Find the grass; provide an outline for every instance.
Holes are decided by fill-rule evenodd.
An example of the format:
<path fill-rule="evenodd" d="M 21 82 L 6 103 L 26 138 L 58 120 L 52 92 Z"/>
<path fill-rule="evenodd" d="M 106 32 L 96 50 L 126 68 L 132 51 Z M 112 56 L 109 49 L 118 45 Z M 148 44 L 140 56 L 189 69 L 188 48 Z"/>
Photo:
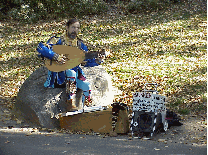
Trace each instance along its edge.
<path fill-rule="evenodd" d="M 188 114 L 198 112 L 205 112 L 206 107 L 207 69 L 207 29 L 206 25 L 207 18 L 206 13 L 201 10 L 194 12 L 184 3 L 174 5 L 168 10 L 146 14 L 127 14 L 119 10 L 121 14 L 114 12 L 110 14 L 91 16 L 85 16 L 80 19 L 82 26 L 82 39 L 100 48 L 106 48 L 110 53 L 103 65 L 112 77 L 113 84 L 121 90 L 123 94 L 115 98 L 115 101 L 119 101 L 131 105 L 132 101 L 132 93 L 136 91 L 142 91 L 144 83 L 155 82 L 159 84 L 158 90 L 161 95 L 167 96 L 169 108 L 182 114 Z M 1 50 L 0 57 L 1 94 L 1 98 L 7 99 L 9 105 L 9 99 L 17 95 L 19 88 L 30 74 L 43 64 L 41 60 L 37 58 L 36 45 L 41 41 L 47 41 L 51 35 L 64 33 L 64 18 L 56 21 L 52 21 L 40 22 L 36 24 L 29 24 L 25 25 L 20 23 L 10 22 L 2 22 L 1 25 L 3 27 L 0 50 Z"/>

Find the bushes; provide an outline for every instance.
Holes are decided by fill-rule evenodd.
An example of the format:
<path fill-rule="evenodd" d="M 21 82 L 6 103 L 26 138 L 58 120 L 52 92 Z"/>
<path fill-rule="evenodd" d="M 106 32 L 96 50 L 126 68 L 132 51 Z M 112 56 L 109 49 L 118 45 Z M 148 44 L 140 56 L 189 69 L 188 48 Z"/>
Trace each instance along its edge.
<path fill-rule="evenodd" d="M 131 13 L 144 12 L 148 12 L 160 10 L 164 8 L 169 5 L 170 2 L 171 4 L 172 0 L 135 0 L 131 2 L 127 5 L 127 11 Z"/>
<path fill-rule="evenodd" d="M 102 0 L 42 0 L 40 3 L 40 0 L 24 0 L 26 1 L 18 0 L 13 0 L 14 2 L 18 3 L 20 7 L 13 7 L 5 12 L 0 12 L 5 17 L 1 16 L 0 18 L 2 19 L 6 17 L 9 17 L 15 20 L 17 20 L 25 22 L 35 22 L 41 19 L 47 19 L 64 17 L 75 16 L 79 16 L 91 14 L 98 14 L 107 11 L 108 7 L 106 3 Z M 1 8 L 3 8 L 0 10 L 4 10 L 4 8 L 8 6 L 5 5 L 0 7 Z"/>
<path fill-rule="evenodd" d="M 73 7 L 73 12 L 77 12 L 82 15 L 85 14 L 97 14 L 102 13 L 106 11 L 107 11 L 108 7 L 106 3 L 102 0 L 75 0 L 73 1 L 77 1 L 75 5 Z"/>
<path fill-rule="evenodd" d="M 37 20 L 37 15 L 34 11 L 34 9 L 32 9 L 28 6 L 30 5 L 23 5 L 19 8 L 15 8 L 11 9 L 12 10 L 8 12 L 7 15 L 8 17 L 9 15 L 11 19 L 21 21 L 30 22 L 35 21 L 36 18 Z"/>
<path fill-rule="evenodd" d="M 92 14 L 99 14 L 104 12 L 108 10 L 108 4 L 105 2 L 109 2 L 109 0 L 9 0 L 5 0 L 4 3 L 0 3 L 0 20 L 5 18 L 9 18 L 25 22 L 35 22 L 41 19 L 56 19 L 62 17 L 76 16 L 80 16 Z M 115 2 L 115 4 L 120 4 L 120 7 L 127 12 L 133 13 L 142 12 L 156 11 L 164 8 L 169 6 L 169 4 L 180 0 L 110 0 Z"/>

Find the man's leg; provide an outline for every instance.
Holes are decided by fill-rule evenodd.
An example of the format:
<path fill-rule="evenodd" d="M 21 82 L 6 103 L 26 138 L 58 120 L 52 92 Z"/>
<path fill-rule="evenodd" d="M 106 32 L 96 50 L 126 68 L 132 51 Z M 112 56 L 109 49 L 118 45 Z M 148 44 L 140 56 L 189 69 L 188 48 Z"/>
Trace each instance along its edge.
<path fill-rule="evenodd" d="M 83 93 L 82 94 L 82 102 L 80 103 L 79 101 L 79 105 L 76 106 L 81 107 L 85 106 L 84 105 L 84 103 L 86 98 L 89 99 L 90 97 L 90 90 L 91 92 L 90 87 L 90 83 L 86 81 L 84 81 L 77 79 L 77 88 L 81 89 Z M 80 105 L 81 104 L 83 105 Z"/>
<path fill-rule="evenodd" d="M 67 103 L 67 111 L 76 110 L 75 102 L 76 98 L 76 73 L 74 70 L 66 70 L 66 77 L 67 75 L 66 82 L 66 88 L 67 100 L 66 105 Z"/>
<path fill-rule="evenodd" d="M 76 96 L 76 107 L 79 109 L 83 109 L 83 105 L 84 106 L 82 101 L 83 91 L 82 89 L 78 88 L 77 87 Z"/>

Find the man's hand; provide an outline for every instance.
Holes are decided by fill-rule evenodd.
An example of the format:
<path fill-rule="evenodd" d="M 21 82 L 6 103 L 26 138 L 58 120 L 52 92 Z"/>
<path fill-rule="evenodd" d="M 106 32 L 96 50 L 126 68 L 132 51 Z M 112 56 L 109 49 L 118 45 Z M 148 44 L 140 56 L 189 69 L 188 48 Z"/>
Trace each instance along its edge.
<path fill-rule="evenodd" d="M 65 64 L 67 58 L 63 55 L 59 55 L 57 59 L 57 62 L 60 64 Z"/>
<path fill-rule="evenodd" d="M 81 66 L 85 66 L 87 62 L 88 61 L 82 61 Z"/>

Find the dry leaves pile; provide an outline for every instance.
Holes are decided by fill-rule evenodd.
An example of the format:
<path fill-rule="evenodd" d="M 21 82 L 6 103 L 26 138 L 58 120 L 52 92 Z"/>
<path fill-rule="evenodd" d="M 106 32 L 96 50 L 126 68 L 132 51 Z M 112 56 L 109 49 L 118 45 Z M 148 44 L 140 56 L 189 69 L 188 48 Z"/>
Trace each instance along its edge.
<path fill-rule="evenodd" d="M 143 89 L 143 84 L 149 82 L 157 82 L 159 85 L 158 89 L 159 93 L 168 97 L 168 103 L 170 108 L 183 114 L 194 113 L 206 113 L 207 63 L 207 55 L 206 51 L 207 45 L 207 30 L 206 13 L 193 10 L 181 4 L 177 4 L 168 10 L 161 12 L 155 12 L 148 14 L 132 14 L 126 15 L 117 5 L 117 9 L 113 9 L 105 15 L 85 16 L 80 20 L 82 25 L 82 33 L 81 38 L 98 48 L 105 48 L 110 53 L 103 64 L 108 72 L 112 77 L 113 84 L 121 90 L 122 94 L 115 97 L 115 101 L 120 101 L 130 105 L 132 104 L 132 93 Z M 0 89 L 1 89 L 0 100 L 3 104 L 7 104 L 11 108 L 18 91 L 20 87 L 29 75 L 37 68 L 43 64 L 41 60 L 37 57 L 36 49 L 38 42 L 48 40 L 50 36 L 64 33 L 66 19 L 57 21 L 41 21 L 36 24 L 26 25 L 13 21 L 0 23 L 1 34 L 0 37 Z"/>

